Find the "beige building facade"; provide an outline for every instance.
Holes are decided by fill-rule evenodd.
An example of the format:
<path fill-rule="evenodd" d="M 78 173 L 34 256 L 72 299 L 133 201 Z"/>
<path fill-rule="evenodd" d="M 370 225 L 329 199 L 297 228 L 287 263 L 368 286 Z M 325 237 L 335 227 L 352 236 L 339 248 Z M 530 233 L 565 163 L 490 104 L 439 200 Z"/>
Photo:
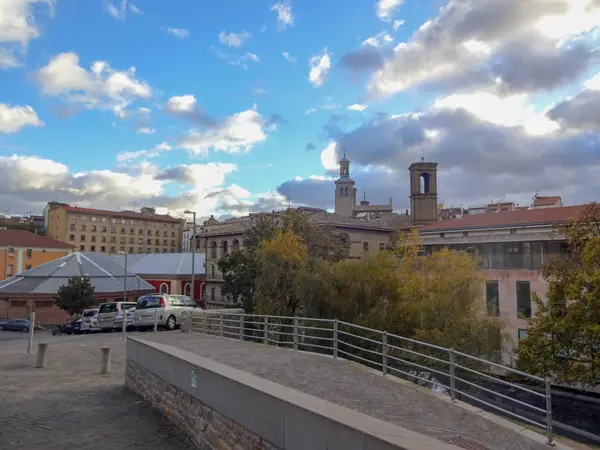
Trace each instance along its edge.
<path fill-rule="evenodd" d="M 477 251 L 481 259 L 481 269 L 486 282 L 483 288 L 482 297 L 489 314 L 499 315 L 505 322 L 510 339 L 504 346 L 503 351 L 504 362 L 509 363 L 514 348 L 519 340 L 527 336 L 527 319 L 536 315 L 535 306 L 532 300 L 533 292 L 544 300 L 548 291 L 548 284 L 541 274 L 540 269 L 551 257 L 565 255 L 567 251 L 565 237 L 558 233 L 556 226 L 577 217 L 583 210 L 584 206 L 571 206 L 542 209 L 533 209 L 471 215 L 458 219 L 438 222 L 419 228 L 420 238 L 426 253 L 432 253 L 444 247 L 459 250 Z"/>
<path fill-rule="evenodd" d="M 77 251 L 111 253 L 125 252 L 130 254 L 139 253 L 177 253 L 181 251 L 183 227 L 184 221 L 167 215 L 156 214 L 154 208 L 142 208 L 141 212 L 127 211 L 111 211 L 76 207 L 63 204 L 50 203 L 45 211 L 46 221 L 46 232 L 49 237 L 74 246 Z"/>

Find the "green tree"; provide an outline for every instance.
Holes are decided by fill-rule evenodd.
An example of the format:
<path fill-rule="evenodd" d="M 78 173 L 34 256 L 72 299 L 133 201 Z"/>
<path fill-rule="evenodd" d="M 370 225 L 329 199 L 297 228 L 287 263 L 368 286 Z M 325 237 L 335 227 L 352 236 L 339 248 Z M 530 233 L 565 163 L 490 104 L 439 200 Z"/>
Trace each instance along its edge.
<path fill-rule="evenodd" d="M 581 215 L 556 231 L 565 237 L 568 251 L 564 254 L 552 258 L 542 269 L 542 274 L 550 285 L 545 300 L 534 294 L 535 315 L 529 320 L 528 338 L 520 341 L 518 348 L 518 367 L 543 377 L 552 377 L 558 382 L 592 386 L 596 385 L 600 377 L 600 210 L 597 204 L 590 204 L 584 210 Z"/>
<path fill-rule="evenodd" d="M 82 314 L 84 310 L 89 308 L 96 303 L 94 296 L 94 287 L 91 283 L 89 277 L 83 276 L 76 276 L 69 279 L 67 285 L 62 285 L 58 290 L 55 299 L 57 307 L 66 311 L 71 315 L 78 315 Z"/>

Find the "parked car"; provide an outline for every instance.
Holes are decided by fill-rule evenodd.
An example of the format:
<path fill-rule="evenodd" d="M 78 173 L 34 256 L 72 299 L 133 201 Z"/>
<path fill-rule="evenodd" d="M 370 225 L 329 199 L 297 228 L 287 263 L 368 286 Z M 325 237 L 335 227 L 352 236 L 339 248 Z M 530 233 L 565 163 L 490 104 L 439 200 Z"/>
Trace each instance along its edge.
<path fill-rule="evenodd" d="M 22 319 L 17 318 L 13 319 L 9 319 L 8 321 L 0 322 L 0 330 L 19 331 L 24 332 L 28 332 L 30 328 L 30 321 L 27 319 Z"/>
<path fill-rule="evenodd" d="M 192 299 L 188 296 L 180 295 L 152 294 L 143 296 L 138 299 L 134 314 L 136 329 L 141 330 L 153 328 L 156 313 L 158 327 L 172 330 L 180 326 L 184 318 L 195 310 L 200 309 Z"/>
<path fill-rule="evenodd" d="M 136 302 L 109 302 L 107 303 L 103 303 L 99 305 L 98 318 L 98 324 L 102 331 L 111 331 L 115 329 L 114 324 L 118 314 L 122 311 L 131 309 L 136 307 Z"/>
<path fill-rule="evenodd" d="M 88 332 L 95 332 L 101 330 L 100 326 L 98 322 L 98 316 L 99 308 L 94 308 L 90 309 L 83 310 L 82 319 L 82 327 Z"/>
<path fill-rule="evenodd" d="M 125 310 L 126 318 L 126 329 L 131 330 L 135 329 L 135 321 L 134 314 L 135 308 Z M 123 319 L 122 311 L 118 311 L 116 316 L 113 325 L 114 330 L 117 331 L 122 330 Z"/>
<path fill-rule="evenodd" d="M 80 334 L 83 332 L 82 327 L 82 323 L 83 323 L 82 319 L 77 319 L 69 322 L 65 324 L 57 326 L 52 332 L 53 335 L 57 335 L 64 334 L 68 335 L 75 334 Z"/>

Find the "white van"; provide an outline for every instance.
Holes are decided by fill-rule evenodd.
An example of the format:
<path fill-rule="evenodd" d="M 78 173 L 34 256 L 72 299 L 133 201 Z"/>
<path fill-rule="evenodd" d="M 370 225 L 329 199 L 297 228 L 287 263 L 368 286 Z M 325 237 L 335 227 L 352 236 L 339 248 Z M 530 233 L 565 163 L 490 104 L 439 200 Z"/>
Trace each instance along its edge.
<path fill-rule="evenodd" d="M 151 294 L 139 298 L 135 307 L 134 316 L 135 325 L 138 330 L 150 329 L 154 327 L 155 313 L 157 316 L 158 327 L 164 328 L 172 330 L 181 325 L 184 317 L 191 314 L 193 310 L 201 309 L 196 305 L 195 301 L 188 296 L 181 295 Z"/>
<path fill-rule="evenodd" d="M 100 327 L 98 321 L 98 316 L 99 308 L 93 308 L 84 310 L 81 318 L 82 322 L 81 321 L 82 327 L 82 331 L 91 332 L 100 331 Z"/>
<path fill-rule="evenodd" d="M 127 311 L 136 307 L 136 302 L 109 302 L 107 303 L 103 303 L 99 305 L 98 318 L 98 323 L 102 331 L 107 331 L 115 329 L 114 323 L 117 317 L 121 317 L 123 310 Z"/>

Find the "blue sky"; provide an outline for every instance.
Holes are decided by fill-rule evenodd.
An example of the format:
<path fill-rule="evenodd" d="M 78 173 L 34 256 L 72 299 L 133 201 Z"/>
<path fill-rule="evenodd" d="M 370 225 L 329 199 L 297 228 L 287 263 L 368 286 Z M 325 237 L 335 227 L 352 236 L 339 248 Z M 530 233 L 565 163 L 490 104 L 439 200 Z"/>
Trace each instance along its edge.
<path fill-rule="evenodd" d="M 552 186 L 545 181 L 506 190 L 507 179 L 526 175 L 508 166 L 496 174 L 491 163 L 493 183 L 478 196 L 467 184 L 455 188 L 452 180 L 481 176 L 481 170 L 465 162 L 476 148 L 459 151 L 458 138 L 487 150 L 499 139 L 489 133 L 506 133 L 513 127 L 542 122 L 543 133 L 527 133 L 511 147 L 548 145 L 548 134 L 566 130 L 596 137 L 596 123 L 572 124 L 576 115 L 568 103 L 550 121 L 546 113 L 569 97 L 585 93 L 597 71 L 595 14 L 600 14 L 593 0 L 563 0 L 570 10 L 518 20 L 512 36 L 497 15 L 478 19 L 496 31 L 494 37 L 468 17 L 477 17 L 477 2 L 458 0 L 449 2 L 404 0 L 334 1 L 219 0 L 163 2 L 139 1 L 15 0 L 13 7 L 7 5 L 0 40 L 0 112 L 0 168 L 11 169 L 11 185 L 23 185 L 2 191 L 2 208 L 21 213 L 40 208 L 51 197 L 84 205 L 115 209 L 150 203 L 177 212 L 192 206 L 204 214 L 229 215 L 282 205 L 282 194 L 302 203 L 331 208 L 335 161 L 344 150 L 349 153 L 360 189 L 366 188 L 377 201 L 394 196 L 399 209 L 407 204 L 406 168 L 420 153 L 420 148 L 444 165 L 440 173 L 448 202 L 477 202 L 491 196 L 525 199 L 538 190 L 566 195 L 572 202 L 592 200 L 570 182 L 577 178 L 561 172 L 561 181 Z M 495 129 L 471 139 L 454 125 L 448 125 L 432 105 L 452 112 L 465 111 L 479 124 L 494 124 Z M 529 41 L 543 19 L 576 22 L 584 7 L 593 20 L 552 34 L 552 22 L 525 56 L 514 36 Z M 565 168 L 560 159 L 568 150 L 549 148 L 537 156 L 558 158 L 544 176 Z M 574 69 L 547 80 L 543 66 L 560 68 L 566 60 Z M 528 78 L 514 71 L 520 59 L 536 62 L 537 51 L 540 67 L 525 68 Z M 421 139 L 414 142 L 403 133 L 416 121 Z M 590 146 L 585 152 L 595 164 L 599 147 Z M 523 14 L 539 0 L 520 0 Z M 489 164 L 499 153 L 512 151 L 501 146 L 486 158 Z M 422 27 L 429 19 L 438 24 L 440 33 Z M 454 7 L 459 13 L 449 14 L 443 10 Z M 513 53 L 501 53 L 512 44 Z M 560 53 L 550 50 L 560 43 Z M 490 106 L 481 108 L 482 97 Z M 531 164 L 531 154 L 523 156 Z"/>

